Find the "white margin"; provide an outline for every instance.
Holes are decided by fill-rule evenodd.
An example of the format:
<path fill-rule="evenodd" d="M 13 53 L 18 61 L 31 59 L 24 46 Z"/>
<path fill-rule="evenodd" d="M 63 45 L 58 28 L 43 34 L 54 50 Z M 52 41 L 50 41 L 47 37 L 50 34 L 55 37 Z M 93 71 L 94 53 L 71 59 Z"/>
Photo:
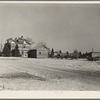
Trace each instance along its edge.
<path fill-rule="evenodd" d="M 100 99 L 100 92 L 98 91 L 65 91 L 55 90 L 53 91 L 1 91 L 0 94 L 0 99 L 31 99 L 35 98 L 42 99 L 42 98 L 45 99 L 49 98 L 50 99 L 54 98 L 58 99 L 56 98 L 61 99 L 61 98 L 72 99 Z M 100 1 L 0 1 L 0 3 L 9 3 L 7 4 L 16 3 L 24 3 L 22 4 L 27 3 L 46 4 L 100 4 Z"/>
<path fill-rule="evenodd" d="M 0 1 L 0 3 L 33 3 L 46 4 L 100 4 L 100 1 Z"/>

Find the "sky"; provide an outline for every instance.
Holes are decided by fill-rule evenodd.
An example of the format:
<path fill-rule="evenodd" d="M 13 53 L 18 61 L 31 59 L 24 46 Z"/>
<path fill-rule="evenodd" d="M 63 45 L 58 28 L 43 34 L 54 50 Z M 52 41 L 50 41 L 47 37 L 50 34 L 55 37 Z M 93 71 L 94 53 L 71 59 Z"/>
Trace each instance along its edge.
<path fill-rule="evenodd" d="M 31 38 L 35 43 L 40 42 L 45 42 L 49 48 L 54 48 L 54 50 L 58 50 L 56 51 L 62 50 L 62 52 L 67 52 L 65 51 L 73 52 L 76 48 L 78 51 L 87 52 L 85 51 L 90 52 L 92 49 L 93 47 L 94 51 L 100 51 L 100 4 L 43 4 L 37 3 L 39 4 L 29 3 L 30 4 L 26 3 L 27 4 L 21 3 L 17 3 L 19 4 L 13 3 L 8 3 L 10 4 L 4 3 L 0 3 L 0 39 L 2 42 L 3 43 L 9 38 L 13 38 L 22 36 L 26 38 Z"/>

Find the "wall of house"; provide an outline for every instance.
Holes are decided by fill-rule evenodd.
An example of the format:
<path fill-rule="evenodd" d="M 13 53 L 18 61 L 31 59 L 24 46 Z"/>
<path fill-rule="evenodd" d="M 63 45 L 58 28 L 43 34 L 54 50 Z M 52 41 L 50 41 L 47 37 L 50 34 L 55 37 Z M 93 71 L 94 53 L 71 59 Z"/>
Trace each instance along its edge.
<path fill-rule="evenodd" d="M 20 53 L 22 56 L 23 57 L 28 57 L 28 54 L 27 53 L 30 49 L 30 45 L 25 45 L 25 47 L 23 47 L 23 44 L 18 44 Z"/>
<path fill-rule="evenodd" d="M 45 50 L 41 49 L 43 50 L 37 49 L 37 58 L 48 58 L 48 50 Z"/>
<path fill-rule="evenodd" d="M 11 43 L 11 52 L 14 48 L 15 49 L 16 44 L 15 43 Z"/>
<path fill-rule="evenodd" d="M 28 51 L 25 51 L 24 49 L 22 56 L 23 57 L 29 58 L 28 57 Z"/>
<path fill-rule="evenodd" d="M 22 56 L 23 57 L 28 57 L 28 56 L 27 52 L 31 49 L 30 45 L 25 45 L 24 49 L 23 46 L 23 44 L 18 44 L 19 49 L 18 47 L 20 53 Z M 11 43 L 11 52 L 14 48 L 15 49 L 16 44 L 15 43 Z"/>
<path fill-rule="evenodd" d="M 100 52 L 93 52 L 92 55 L 92 57 L 100 57 Z"/>

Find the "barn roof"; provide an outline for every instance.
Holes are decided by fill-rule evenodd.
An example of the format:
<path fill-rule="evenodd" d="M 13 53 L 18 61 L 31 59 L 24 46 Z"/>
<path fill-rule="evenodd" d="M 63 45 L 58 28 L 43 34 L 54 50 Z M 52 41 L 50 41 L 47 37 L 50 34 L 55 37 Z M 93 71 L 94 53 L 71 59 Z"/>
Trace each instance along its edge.
<path fill-rule="evenodd" d="M 36 43 L 32 45 L 31 48 L 32 49 L 37 49 L 44 48 L 48 50 L 50 49 L 45 45 L 43 44 L 39 44 L 37 43 L 36 45 Z"/>

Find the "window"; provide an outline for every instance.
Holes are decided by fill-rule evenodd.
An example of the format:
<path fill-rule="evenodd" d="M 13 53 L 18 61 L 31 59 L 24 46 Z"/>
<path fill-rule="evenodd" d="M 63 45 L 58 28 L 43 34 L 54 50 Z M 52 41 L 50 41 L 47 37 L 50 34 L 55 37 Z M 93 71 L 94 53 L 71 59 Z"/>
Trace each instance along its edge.
<path fill-rule="evenodd" d="M 41 52 L 39 52 L 39 55 L 41 55 Z"/>

